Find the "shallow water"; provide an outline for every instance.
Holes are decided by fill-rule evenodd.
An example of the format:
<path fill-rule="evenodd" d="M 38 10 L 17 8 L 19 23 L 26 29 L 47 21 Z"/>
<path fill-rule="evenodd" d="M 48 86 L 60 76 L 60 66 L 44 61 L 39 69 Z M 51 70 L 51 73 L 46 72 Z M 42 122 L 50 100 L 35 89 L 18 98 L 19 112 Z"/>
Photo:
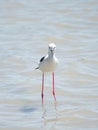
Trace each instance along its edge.
<path fill-rule="evenodd" d="M 44 130 L 51 130 L 49 129 L 58 130 L 97 130 L 98 128 L 98 0 L 77 0 L 79 1 L 71 0 L 51 0 L 45 1 L 36 0 L 38 1 L 30 0 L 8 0 L 0 0 L 0 67 L 0 129 L 4 129 L 11 130 L 16 128 L 19 129 L 32 129 L 37 130 L 41 128 Z M 51 81 L 51 74 L 46 74 L 45 79 L 45 99 L 44 106 L 42 106 L 40 94 L 41 90 L 41 72 L 33 69 L 37 67 L 38 60 L 47 53 L 47 47 L 50 42 L 54 42 L 57 46 L 56 55 L 59 60 L 59 65 L 55 73 L 55 85 L 57 101 L 56 106 L 54 103 L 54 99 L 51 92 L 52 88 Z"/>

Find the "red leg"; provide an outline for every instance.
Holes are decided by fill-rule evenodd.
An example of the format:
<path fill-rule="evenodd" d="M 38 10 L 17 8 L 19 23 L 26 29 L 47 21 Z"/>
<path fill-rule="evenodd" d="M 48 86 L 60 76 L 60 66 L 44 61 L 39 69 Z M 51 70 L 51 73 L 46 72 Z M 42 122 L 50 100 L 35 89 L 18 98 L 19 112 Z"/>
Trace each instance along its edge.
<path fill-rule="evenodd" d="M 42 91 L 41 95 L 42 99 L 42 103 L 43 105 L 44 97 L 44 72 L 42 75 Z"/>
<path fill-rule="evenodd" d="M 52 74 L 52 83 L 53 91 L 52 91 L 54 98 L 54 99 L 56 103 L 56 99 L 54 87 L 54 71 Z"/>

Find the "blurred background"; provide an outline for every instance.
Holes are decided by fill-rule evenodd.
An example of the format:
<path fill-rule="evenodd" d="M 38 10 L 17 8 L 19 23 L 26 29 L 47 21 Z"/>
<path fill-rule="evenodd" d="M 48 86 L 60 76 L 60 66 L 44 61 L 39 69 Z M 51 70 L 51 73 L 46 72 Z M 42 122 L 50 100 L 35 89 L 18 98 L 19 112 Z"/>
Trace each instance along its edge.
<path fill-rule="evenodd" d="M 0 0 L 0 129 L 12 130 L 16 128 L 21 129 L 32 129 L 37 130 L 41 128 L 44 130 L 87 130 L 98 130 L 98 1 L 96 0 L 53 0 Z M 47 54 L 48 44 L 53 42 L 57 45 L 56 51 L 56 55 L 59 60 L 59 64 L 57 69 L 55 73 L 55 85 L 57 101 L 57 106 L 54 105 L 54 100 L 52 94 L 51 74 L 46 74 L 45 79 L 45 100 L 44 107 L 42 107 L 40 94 L 41 92 L 41 79 L 42 73 L 38 70 L 33 70 L 36 68 L 41 57 Z"/>

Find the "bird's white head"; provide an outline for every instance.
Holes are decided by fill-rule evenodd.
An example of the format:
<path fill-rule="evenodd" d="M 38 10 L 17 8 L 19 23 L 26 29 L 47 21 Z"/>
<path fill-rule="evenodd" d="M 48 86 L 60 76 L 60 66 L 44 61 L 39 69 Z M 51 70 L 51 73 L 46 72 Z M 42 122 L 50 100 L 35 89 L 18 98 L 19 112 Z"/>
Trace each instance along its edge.
<path fill-rule="evenodd" d="M 54 52 L 56 48 L 56 45 L 54 43 L 50 43 L 49 46 L 49 51 L 53 51 Z"/>
<path fill-rule="evenodd" d="M 54 43 L 50 43 L 48 47 L 48 52 L 50 56 L 53 56 L 56 48 L 56 45 Z"/>

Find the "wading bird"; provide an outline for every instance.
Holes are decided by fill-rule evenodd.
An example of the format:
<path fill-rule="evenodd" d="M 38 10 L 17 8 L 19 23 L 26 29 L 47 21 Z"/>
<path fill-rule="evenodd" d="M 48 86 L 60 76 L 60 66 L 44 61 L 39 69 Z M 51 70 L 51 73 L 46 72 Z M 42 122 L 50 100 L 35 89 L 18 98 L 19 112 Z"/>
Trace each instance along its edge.
<path fill-rule="evenodd" d="M 42 102 L 43 104 L 44 98 L 44 73 L 49 72 L 53 73 L 52 74 L 52 92 L 54 97 L 55 103 L 56 101 L 56 97 L 54 87 L 54 72 L 56 67 L 58 63 L 58 59 L 56 58 L 55 53 L 56 45 L 54 43 L 50 43 L 48 47 L 48 54 L 40 59 L 39 66 L 35 69 L 38 69 L 42 71 L 42 93 L 41 91 Z"/>

